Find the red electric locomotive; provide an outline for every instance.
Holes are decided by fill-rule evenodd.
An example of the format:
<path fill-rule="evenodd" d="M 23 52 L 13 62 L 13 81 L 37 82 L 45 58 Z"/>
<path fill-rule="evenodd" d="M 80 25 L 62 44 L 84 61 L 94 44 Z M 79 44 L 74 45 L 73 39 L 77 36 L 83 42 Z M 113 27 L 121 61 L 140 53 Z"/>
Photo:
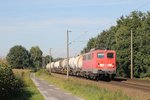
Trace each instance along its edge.
<path fill-rule="evenodd" d="M 111 77 L 111 79 L 115 77 L 116 73 L 116 52 L 113 50 L 92 50 L 94 51 L 90 51 L 90 52 L 83 55 L 83 62 L 82 71 L 84 72 L 84 76 L 90 78 L 98 79 L 102 77 L 106 77 L 110 79 Z"/>

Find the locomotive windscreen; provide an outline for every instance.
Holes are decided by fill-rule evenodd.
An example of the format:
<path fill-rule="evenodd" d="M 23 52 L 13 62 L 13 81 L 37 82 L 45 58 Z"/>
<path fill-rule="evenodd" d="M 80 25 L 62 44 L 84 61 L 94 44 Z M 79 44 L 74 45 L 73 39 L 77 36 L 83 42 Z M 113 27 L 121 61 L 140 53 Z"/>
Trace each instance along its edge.
<path fill-rule="evenodd" d="M 107 58 L 114 58 L 114 54 L 112 53 L 107 53 Z"/>
<path fill-rule="evenodd" d="M 98 53 L 97 57 L 100 58 L 104 58 L 104 53 Z"/>

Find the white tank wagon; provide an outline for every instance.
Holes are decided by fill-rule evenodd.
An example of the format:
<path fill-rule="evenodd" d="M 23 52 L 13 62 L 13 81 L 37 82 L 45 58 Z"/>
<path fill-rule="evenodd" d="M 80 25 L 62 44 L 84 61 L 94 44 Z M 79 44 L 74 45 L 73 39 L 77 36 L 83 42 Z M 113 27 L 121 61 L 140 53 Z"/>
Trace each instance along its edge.
<path fill-rule="evenodd" d="M 83 62 L 83 56 L 81 55 L 79 56 L 77 56 L 74 61 L 74 62 L 76 69 L 81 69 Z"/>
<path fill-rule="evenodd" d="M 81 70 L 83 62 L 83 56 L 82 55 L 78 55 L 80 56 L 70 58 L 69 61 L 69 65 L 70 69 L 69 73 L 72 75 L 79 75 L 81 72 Z M 51 64 L 47 64 L 46 68 L 49 72 L 50 70 L 53 72 L 62 73 L 66 74 L 67 70 L 67 59 L 62 59 L 64 60 L 60 60 L 56 62 L 52 62 Z M 51 65 L 51 69 L 50 68 Z"/>
<path fill-rule="evenodd" d="M 59 67 L 60 68 L 62 69 L 63 67 L 63 60 L 60 60 Z"/>
<path fill-rule="evenodd" d="M 64 59 L 61 63 L 61 67 L 65 69 L 66 67 L 67 69 L 67 59 Z"/>
<path fill-rule="evenodd" d="M 61 61 L 58 61 L 54 63 L 54 68 L 59 68 L 60 62 Z"/>
<path fill-rule="evenodd" d="M 73 57 L 69 59 L 69 64 L 70 68 L 75 69 L 75 62 L 74 64 L 75 58 Z"/>
<path fill-rule="evenodd" d="M 54 62 L 50 63 L 52 64 L 48 63 L 46 66 L 46 70 L 50 71 L 51 69 L 52 71 Z"/>
<path fill-rule="evenodd" d="M 81 69 L 83 65 L 83 55 L 79 55 L 81 56 L 79 57 L 77 65 L 79 69 L 80 68 Z"/>
<path fill-rule="evenodd" d="M 54 67 L 54 62 L 52 62 L 50 67 L 53 69 Z"/>
<path fill-rule="evenodd" d="M 80 55 L 76 57 L 74 61 L 75 67 L 74 71 L 73 69 L 73 74 L 76 76 L 80 76 L 81 74 L 82 67 L 83 63 L 83 57 L 84 56 Z"/>
<path fill-rule="evenodd" d="M 50 64 L 49 62 L 46 66 L 46 70 L 49 70 L 50 66 Z"/>

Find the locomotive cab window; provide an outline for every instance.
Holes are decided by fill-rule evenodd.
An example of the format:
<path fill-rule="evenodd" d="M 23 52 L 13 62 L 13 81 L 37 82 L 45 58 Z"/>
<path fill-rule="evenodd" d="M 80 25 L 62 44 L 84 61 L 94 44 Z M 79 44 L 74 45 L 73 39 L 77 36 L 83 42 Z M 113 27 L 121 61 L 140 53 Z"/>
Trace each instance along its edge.
<path fill-rule="evenodd" d="M 99 58 L 104 58 L 104 53 L 98 53 L 97 56 Z"/>
<path fill-rule="evenodd" d="M 88 60 L 91 60 L 92 59 L 92 55 L 90 53 L 88 56 Z"/>
<path fill-rule="evenodd" d="M 83 58 L 83 60 L 86 60 L 86 55 L 84 55 Z"/>
<path fill-rule="evenodd" d="M 114 58 L 114 54 L 112 53 L 107 53 L 107 58 Z"/>

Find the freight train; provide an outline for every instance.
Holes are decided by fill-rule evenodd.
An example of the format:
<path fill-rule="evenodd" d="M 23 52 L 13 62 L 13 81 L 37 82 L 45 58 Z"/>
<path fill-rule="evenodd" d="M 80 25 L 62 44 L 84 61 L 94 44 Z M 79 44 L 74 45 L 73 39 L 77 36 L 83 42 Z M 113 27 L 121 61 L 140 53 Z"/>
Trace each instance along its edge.
<path fill-rule="evenodd" d="M 101 78 L 113 79 L 115 77 L 116 73 L 116 52 L 113 50 L 91 50 L 91 51 L 82 55 L 76 56 L 78 57 L 73 57 L 69 59 L 69 74 L 71 75 L 85 77 L 91 79 L 95 79 L 97 80 Z M 49 63 L 46 66 L 46 68 L 49 72 L 51 69 L 51 72 L 65 74 L 67 73 L 67 59 L 63 59 L 55 62 Z"/>

